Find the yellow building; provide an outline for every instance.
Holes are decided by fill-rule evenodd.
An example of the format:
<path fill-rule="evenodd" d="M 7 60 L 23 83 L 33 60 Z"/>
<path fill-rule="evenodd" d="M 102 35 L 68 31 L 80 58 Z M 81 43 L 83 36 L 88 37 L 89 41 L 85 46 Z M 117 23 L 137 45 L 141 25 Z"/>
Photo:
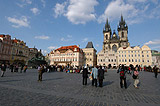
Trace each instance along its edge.
<path fill-rule="evenodd" d="M 151 49 L 147 46 L 145 45 L 140 48 L 139 46 L 131 47 L 123 48 L 125 47 L 120 47 L 117 52 L 118 52 L 118 65 L 123 64 L 129 66 L 131 64 L 135 66 L 137 65 L 146 66 L 152 65 L 152 58 Z"/>
<path fill-rule="evenodd" d="M 26 47 L 26 43 L 24 43 L 24 42 L 20 40 L 15 38 L 15 39 L 12 40 L 12 45 L 11 56 L 10 63 L 13 64 L 13 63 L 18 64 L 25 64 L 23 65 L 28 64 L 29 49 L 27 45 Z"/>
<path fill-rule="evenodd" d="M 84 61 L 83 65 L 94 66 L 97 64 L 96 53 L 97 52 L 95 48 L 93 46 L 92 42 L 88 42 L 87 46 L 85 47 L 87 48 L 82 49 L 84 54 L 84 60 L 83 63 Z"/>

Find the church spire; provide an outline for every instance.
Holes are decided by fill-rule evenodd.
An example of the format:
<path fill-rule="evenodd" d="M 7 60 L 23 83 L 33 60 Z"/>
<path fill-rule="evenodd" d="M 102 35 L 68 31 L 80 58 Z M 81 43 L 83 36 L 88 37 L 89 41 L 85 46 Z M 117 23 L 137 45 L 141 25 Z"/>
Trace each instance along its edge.
<path fill-rule="evenodd" d="M 123 20 L 123 15 L 121 13 L 121 20 L 120 21 L 117 29 L 119 30 L 117 31 L 121 30 L 125 30 L 123 29 L 128 30 L 128 27 L 124 19 Z"/>
<path fill-rule="evenodd" d="M 104 31 L 110 32 L 111 30 L 110 23 L 109 25 L 108 19 L 109 18 L 107 18 Z"/>

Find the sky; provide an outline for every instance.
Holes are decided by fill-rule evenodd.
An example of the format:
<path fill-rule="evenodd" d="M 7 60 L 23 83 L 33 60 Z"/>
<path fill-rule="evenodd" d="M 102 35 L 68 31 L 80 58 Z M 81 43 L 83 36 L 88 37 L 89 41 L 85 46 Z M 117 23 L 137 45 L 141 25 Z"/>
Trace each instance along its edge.
<path fill-rule="evenodd" d="M 7 34 L 11 35 L 12 39 L 15 38 L 22 40 L 26 42 L 27 46 L 31 48 L 35 47 L 42 50 L 44 54 L 48 53 L 52 50 L 62 46 L 76 45 L 80 45 L 80 48 L 85 48 L 88 42 L 92 41 L 95 48 L 98 52 L 102 50 L 103 40 L 103 29 L 105 25 L 107 17 L 113 33 L 114 29 L 118 35 L 117 26 L 120 20 L 122 14 L 128 26 L 128 38 L 131 46 L 136 46 L 138 45 L 143 46 L 144 44 L 149 46 L 152 50 L 156 50 L 160 51 L 160 0 L 0 0 L 0 34 Z"/>

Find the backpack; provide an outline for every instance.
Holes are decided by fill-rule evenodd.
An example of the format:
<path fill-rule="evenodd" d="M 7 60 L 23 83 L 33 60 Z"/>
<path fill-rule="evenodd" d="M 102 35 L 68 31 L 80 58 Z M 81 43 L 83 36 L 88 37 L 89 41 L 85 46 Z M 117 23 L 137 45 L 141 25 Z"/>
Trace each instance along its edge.
<path fill-rule="evenodd" d="M 124 71 L 120 71 L 120 77 L 124 77 L 125 76 Z"/>

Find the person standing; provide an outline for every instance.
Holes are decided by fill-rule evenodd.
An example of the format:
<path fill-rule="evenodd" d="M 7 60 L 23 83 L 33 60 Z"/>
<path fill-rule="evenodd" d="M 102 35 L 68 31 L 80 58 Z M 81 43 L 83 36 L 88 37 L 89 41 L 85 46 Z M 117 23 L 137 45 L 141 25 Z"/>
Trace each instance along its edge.
<path fill-rule="evenodd" d="M 125 73 L 126 74 L 125 68 L 123 64 L 121 67 L 120 74 L 120 86 L 122 89 L 124 85 L 125 89 L 127 89 L 126 77 Z"/>
<path fill-rule="evenodd" d="M 38 77 L 38 81 L 40 81 L 41 83 L 42 79 L 42 75 L 44 71 L 45 70 L 43 65 L 40 65 L 38 68 L 39 76 Z"/>
<path fill-rule="evenodd" d="M 4 62 L 1 66 L 1 77 L 3 77 L 6 70 L 6 66 Z"/>
<path fill-rule="evenodd" d="M 139 76 L 138 67 L 135 67 L 134 74 L 133 72 L 134 85 L 135 88 L 138 88 L 139 80 Z"/>
<path fill-rule="evenodd" d="M 93 79 L 92 82 L 92 86 L 94 86 L 94 83 L 97 88 L 97 80 L 98 74 L 98 70 L 95 65 L 93 69 L 92 67 L 92 70 L 91 75 Z"/>
<path fill-rule="evenodd" d="M 158 69 L 156 65 L 153 67 L 154 75 L 155 73 L 155 78 L 157 78 L 158 73 Z"/>
<path fill-rule="evenodd" d="M 87 66 L 85 66 L 82 73 L 83 81 L 83 85 L 87 85 L 88 72 Z"/>
<path fill-rule="evenodd" d="M 99 87 L 103 87 L 103 83 L 104 75 L 104 68 L 103 70 L 101 65 L 100 68 L 98 71 L 98 75 L 99 83 Z"/>
<path fill-rule="evenodd" d="M 14 68 L 13 64 L 10 65 L 11 72 L 13 72 L 13 68 Z"/>
<path fill-rule="evenodd" d="M 26 73 L 27 67 L 27 65 L 25 65 L 24 68 L 24 73 Z"/>
<path fill-rule="evenodd" d="M 22 73 L 24 66 L 22 64 L 21 67 L 20 73 Z"/>

